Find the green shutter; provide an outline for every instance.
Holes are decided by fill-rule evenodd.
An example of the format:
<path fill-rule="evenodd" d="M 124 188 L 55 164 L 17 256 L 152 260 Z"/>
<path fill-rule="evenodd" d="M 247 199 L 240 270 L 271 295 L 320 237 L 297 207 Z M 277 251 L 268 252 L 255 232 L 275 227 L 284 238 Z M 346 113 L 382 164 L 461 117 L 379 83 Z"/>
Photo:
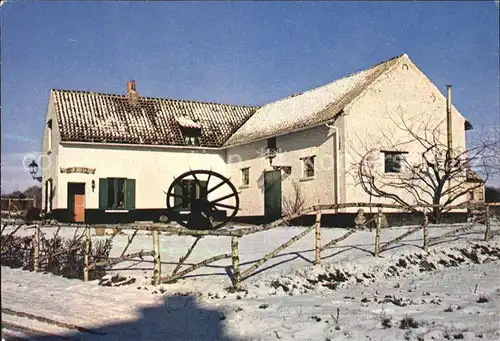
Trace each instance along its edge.
<path fill-rule="evenodd" d="M 135 179 L 126 179 L 125 188 L 125 206 L 127 210 L 135 210 Z"/>
<path fill-rule="evenodd" d="M 179 184 L 178 184 L 174 186 L 174 193 L 175 197 L 174 198 L 174 206 L 180 205 L 183 201 L 181 197 L 182 197 L 183 193 L 182 186 Z M 181 210 L 182 207 L 180 206 L 175 209 L 177 210 Z"/>
<path fill-rule="evenodd" d="M 108 179 L 104 178 L 100 178 L 99 181 L 99 189 L 98 187 L 99 195 L 99 209 L 103 210 L 107 209 L 108 201 Z"/>
<path fill-rule="evenodd" d="M 207 181 L 200 181 L 200 197 L 202 196 L 206 196 L 207 188 Z"/>

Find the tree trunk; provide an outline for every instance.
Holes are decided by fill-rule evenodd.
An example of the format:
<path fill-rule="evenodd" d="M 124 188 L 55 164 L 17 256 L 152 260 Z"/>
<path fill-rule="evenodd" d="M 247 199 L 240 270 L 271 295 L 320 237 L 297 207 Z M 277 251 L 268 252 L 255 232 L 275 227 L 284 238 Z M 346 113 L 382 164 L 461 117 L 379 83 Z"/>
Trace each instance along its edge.
<path fill-rule="evenodd" d="M 433 223 L 438 224 L 440 224 L 442 216 L 441 211 L 439 207 L 433 207 Z"/>

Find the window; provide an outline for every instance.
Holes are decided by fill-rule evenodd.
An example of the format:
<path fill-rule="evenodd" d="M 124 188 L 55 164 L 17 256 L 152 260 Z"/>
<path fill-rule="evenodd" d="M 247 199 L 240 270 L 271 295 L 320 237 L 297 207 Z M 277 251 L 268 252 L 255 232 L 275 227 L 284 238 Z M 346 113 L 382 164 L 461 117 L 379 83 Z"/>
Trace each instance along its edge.
<path fill-rule="evenodd" d="M 45 212 L 49 212 L 52 210 L 53 194 L 52 179 L 48 179 L 45 183 L 45 193 L 44 204 Z"/>
<path fill-rule="evenodd" d="M 186 145 L 193 146 L 200 146 L 201 129 L 195 128 L 188 128 L 182 127 L 181 129 L 184 140 L 184 144 Z"/>
<path fill-rule="evenodd" d="M 201 131 L 202 127 L 198 119 L 182 115 L 175 118 L 178 124 L 184 139 L 184 145 L 199 146 L 200 144 Z"/>
<path fill-rule="evenodd" d="M 199 181 L 199 186 L 196 180 L 182 180 L 182 185 L 175 186 L 174 191 L 175 196 L 174 203 L 174 207 L 178 210 L 190 210 L 190 200 L 194 198 L 198 199 L 203 195 L 203 191 L 206 192 L 207 190 L 206 186 L 207 182 L 205 181 Z"/>
<path fill-rule="evenodd" d="M 135 179 L 117 178 L 101 178 L 99 181 L 99 209 L 118 210 L 131 210 L 135 209 Z"/>
<path fill-rule="evenodd" d="M 52 120 L 49 120 L 46 125 L 47 129 L 47 150 L 49 153 L 52 149 Z"/>
<path fill-rule="evenodd" d="M 477 201 L 484 201 L 483 191 L 481 188 L 476 190 L 477 196 Z"/>
<path fill-rule="evenodd" d="M 267 148 L 272 149 L 277 149 L 276 137 L 271 137 L 273 138 L 268 138 L 267 141 Z"/>
<path fill-rule="evenodd" d="M 249 176 L 249 169 L 248 167 L 246 168 L 241 169 L 241 186 L 245 187 L 249 186 L 250 181 Z"/>
<path fill-rule="evenodd" d="M 307 178 L 314 177 L 315 173 L 315 156 L 308 156 L 310 157 L 306 157 L 302 158 L 303 164 L 303 178 Z"/>
<path fill-rule="evenodd" d="M 394 152 L 384 151 L 384 172 L 387 173 L 401 173 L 403 170 L 403 163 L 405 159 L 405 156 L 406 152 Z"/>

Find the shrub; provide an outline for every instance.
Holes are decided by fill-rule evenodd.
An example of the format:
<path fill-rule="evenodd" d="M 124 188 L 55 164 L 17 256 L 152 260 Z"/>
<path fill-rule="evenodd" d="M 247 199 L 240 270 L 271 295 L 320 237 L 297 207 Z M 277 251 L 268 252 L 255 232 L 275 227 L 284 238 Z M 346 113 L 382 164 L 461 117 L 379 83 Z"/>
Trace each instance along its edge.
<path fill-rule="evenodd" d="M 418 328 L 420 324 L 419 323 L 418 321 L 417 321 L 413 318 L 409 316 L 405 316 L 400 322 L 399 328 L 402 329 L 414 328 Z"/>
<path fill-rule="evenodd" d="M 56 233 L 54 236 L 48 239 L 42 234 L 39 249 L 39 272 L 50 273 L 68 278 L 83 279 L 84 259 L 84 254 L 85 246 L 82 240 L 82 236 L 76 236 L 76 232 L 73 238 L 64 239 Z M 0 242 L 2 246 L 1 265 L 13 268 L 21 268 L 24 270 L 33 270 L 34 266 L 33 238 L 29 236 L 25 237 L 10 235 L 0 235 Z M 112 247 L 112 243 L 99 240 L 90 245 L 89 262 L 92 263 L 108 259 Z M 95 267 L 89 273 L 89 280 L 102 278 L 106 273 L 104 267 Z"/>

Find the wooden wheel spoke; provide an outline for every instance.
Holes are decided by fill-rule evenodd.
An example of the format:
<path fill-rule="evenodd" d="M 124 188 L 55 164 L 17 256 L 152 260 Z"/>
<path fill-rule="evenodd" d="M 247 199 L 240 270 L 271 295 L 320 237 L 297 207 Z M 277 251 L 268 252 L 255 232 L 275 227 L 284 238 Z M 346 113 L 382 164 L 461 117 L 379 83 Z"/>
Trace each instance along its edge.
<path fill-rule="evenodd" d="M 197 184 L 201 186 L 200 184 L 201 184 L 198 178 L 194 172 L 192 175 Z"/>
<path fill-rule="evenodd" d="M 211 203 L 216 203 L 223 200 L 233 197 L 237 195 L 237 193 L 233 193 L 235 192 L 229 194 L 214 200 L 211 200 L 210 199 Z"/>
<path fill-rule="evenodd" d="M 224 180 L 223 182 L 220 183 L 206 192 L 207 195 L 219 188 L 225 184 Z"/>
<path fill-rule="evenodd" d="M 235 210 L 236 208 L 236 206 L 230 205 L 228 205 L 220 203 L 216 202 L 218 203 L 214 203 L 215 206 L 231 209 Z"/>
<path fill-rule="evenodd" d="M 208 186 L 210 179 L 212 175 L 212 173 L 209 173 L 206 181 L 206 186 L 208 189 Z"/>

